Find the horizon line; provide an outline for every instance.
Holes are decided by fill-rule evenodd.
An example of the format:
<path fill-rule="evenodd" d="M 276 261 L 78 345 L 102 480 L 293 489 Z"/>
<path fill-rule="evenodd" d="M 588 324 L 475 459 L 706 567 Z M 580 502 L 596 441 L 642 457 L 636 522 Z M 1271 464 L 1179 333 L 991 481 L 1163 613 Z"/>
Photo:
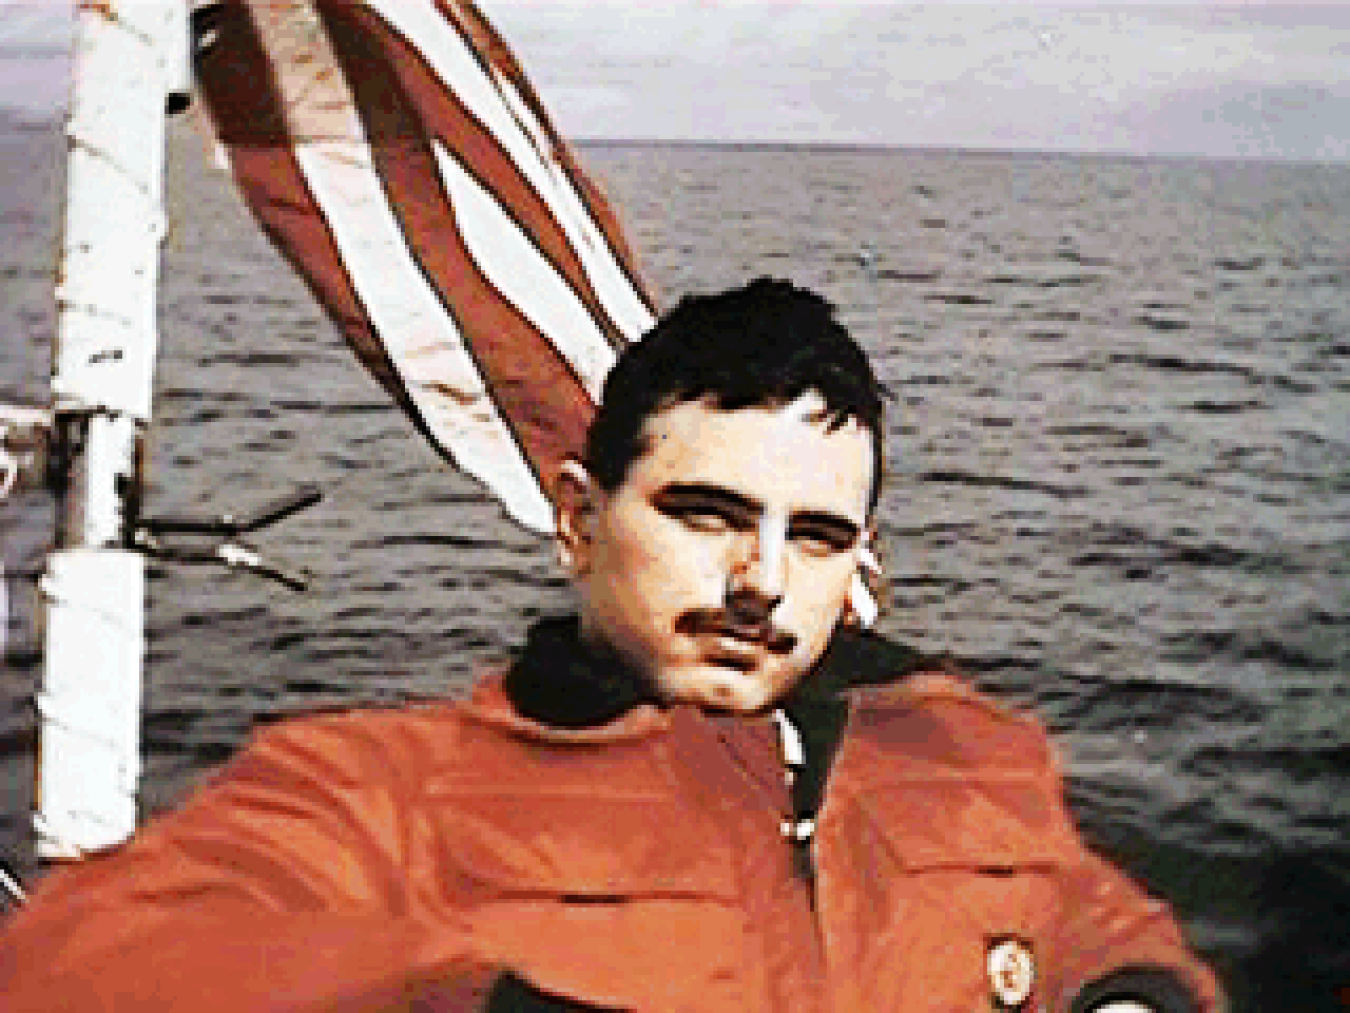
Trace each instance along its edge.
<path fill-rule="evenodd" d="M 1304 156 L 1273 153 L 1249 154 L 1222 154 L 1191 152 L 1139 152 L 1108 149 L 1026 148 L 953 144 L 930 144 L 817 140 L 670 138 L 577 136 L 563 138 L 567 143 L 579 148 L 653 148 L 737 151 L 799 151 L 844 154 L 940 154 L 974 157 L 1028 157 L 1077 158 L 1093 160 L 1237 162 L 1350 167 L 1350 156 Z M 0 121 L 29 130 L 60 127 L 67 115 L 66 111 L 37 111 L 0 102 Z"/>
<path fill-rule="evenodd" d="M 794 140 L 671 139 L 581 136 L 565 138 L 568 143 L 579 148 L 617 147 L 684 148 L 757 151 L 812 150 L 824 153 L 891 154 L 899 153 L 960 155 L 965 156 L 1031 156 L 1098 159 L 1247 162 L 1273 162 L 1283 164 L 1303 164 L 1350 167 L 1350 156 L 1301 156 L 1274 154 L 1224 154 L 1177 152 L 1133 152 L 1108 149 L 1024 148 L 971 146 L 956 144 L 908 144 L 904 143 Z"/>

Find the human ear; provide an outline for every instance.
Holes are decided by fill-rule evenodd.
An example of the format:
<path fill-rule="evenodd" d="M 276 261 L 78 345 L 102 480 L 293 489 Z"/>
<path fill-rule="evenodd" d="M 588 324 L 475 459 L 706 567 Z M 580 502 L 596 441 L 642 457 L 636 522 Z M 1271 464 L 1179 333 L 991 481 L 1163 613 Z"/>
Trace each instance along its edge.
<path fill-rule="evenodd" d="M 589 568 L 592 525 L 595 511 L 597 486 L 594 479 L 579 460 L 568 458 L 560 466 L 554 487 L 555 533 L 559 562 L 572 578 L 583 576 Z"/>

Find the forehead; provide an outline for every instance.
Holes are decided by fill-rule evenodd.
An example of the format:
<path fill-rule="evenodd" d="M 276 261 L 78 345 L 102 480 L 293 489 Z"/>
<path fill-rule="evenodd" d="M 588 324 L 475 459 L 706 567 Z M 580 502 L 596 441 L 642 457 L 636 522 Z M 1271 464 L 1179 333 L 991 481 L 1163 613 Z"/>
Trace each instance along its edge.
<path fill-rule="evenodd" d="M 719 486 L 764 504 L 766 509 L 826 511 L 839 514 L 861 525 L 866 521 L 873 467 L 871 433 L 852 419 L 832 429 L 825 404 L 817 393 L 806 393 L 788 405 L 721 410 L 702 400 L 679 403 L 653 415 L 644 423 L 645 452 L 632 462 L 624 484 L 639 494 L 649 494 L 675 482 Z"/>

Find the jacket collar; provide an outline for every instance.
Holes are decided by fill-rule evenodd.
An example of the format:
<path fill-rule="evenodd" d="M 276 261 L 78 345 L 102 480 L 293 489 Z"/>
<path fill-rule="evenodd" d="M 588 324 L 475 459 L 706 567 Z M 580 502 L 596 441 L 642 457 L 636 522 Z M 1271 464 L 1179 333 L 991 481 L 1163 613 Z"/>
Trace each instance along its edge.
<path fill-rule="evenodd" d="M 540 621 L 530 629 L 524 649 L 505 675 L 503 687 L 517 713 L 538 723 L 561 729 L 580 729 L 608 724 L 642 704 L 658 706 L 658 699 L 643 677 L 612 652 L 599 651 L 583 642 L 579 633 L 580 621 L 574 616 Z"/>
<path fill-rule="evenodd" d="M 473 710 L 496 724 L 507 724 L 534 737 L 559 741 L 609 741 L 643 735 L 668 727 L 668 713 L 642 677 L 612 653 L 596 651 L 581 641 L 577 616 L 541 620 L 529 630 L 524 648 L 508 667 L 489 674 L 474 695 Z M 783 705 L 811 741 L 807 746 L 832 745 L 842 730 L 848 691 L 862 686 L 893 682 L 932 662 L 913 651 L 873 634 L 844 629 L 837 633 L 817 667 Z"/>
<path fill-rule="evenodd" d="M 643 691 L 643 681 L 616 657 L 594 651 L 581 641 L 577 617 L 543 619 L 530 629 L 524 646 L 512 663 L 489 670 L 476 686 L 467 708 L 468 715 L 526 738 L 555 743 L 605 743 L 644 737 L 669 728 L 669 714 L 652 693 Z"/>

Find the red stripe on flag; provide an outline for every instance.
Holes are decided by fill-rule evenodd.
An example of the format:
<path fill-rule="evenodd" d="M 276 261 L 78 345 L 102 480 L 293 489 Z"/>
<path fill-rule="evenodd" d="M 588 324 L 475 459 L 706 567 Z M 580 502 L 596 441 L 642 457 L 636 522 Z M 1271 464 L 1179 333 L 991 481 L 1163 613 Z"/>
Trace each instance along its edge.
<path fill-rule="evenodd" d="M 516 514 L 537 518 L 542 503 L 527 485 L 526 463 L 547 490 L 562 458 L 579 449 L 594 409 L 592 395 L 617 350 L 650 322 L 652 305 L 609 204 L 580 169 L 498 35 L 471 4 L 425 0 L 408 6 L 317 0 L 227 0 L 215 18 L 216 41 L 199 62 L 202 85 L 218 136 L 231 152 L 236 180 L 265 231 L 303 276 L 359 357 L 441 452 L 454 459 L 457 450 Z M 492 467 L 513 439 L 521 459 L 502 472 Z M 480 379 L 494 410 L 481 401 Z"/>
<path fill-rule="evenodd" d="M 197 75 L 219 141 L 229 148 L 235 182 L 266 234 L 297 270 L 340 329 L 361 362 L 420 426 L 421 420 L 383 345 L 378 339 L 345 268 L 335 242 L 295 156 L 295 141 L 289 134 L 278 83 L 263 41 L 246 5 L 237 0 L 214 9 L 212 27 L 218 34 L 215 44 L 198 60 Z"/>
<path fill-rule="evenodd" d="M 625 239 L 619 219 L 602 191 L 582 169 L 571 148 L 556 131 L 544 107 L 506 43 L 473 3 L 453 0 L 435 0 L 437 8 L 461 33 L 484 65 L 493 67 L 513 86 L 534 115 L 551 144 L 553 153 L 584 200 L 593 218 L 601 229 L 631 289 L 638 294 L 649 311 L 655 316 L 656 304 L 640 274 L 637 257 Z"/>
<path fill-rule="evenodd" d="M 549 490 L 563 457 L 580 449 L 594 406 L 582 385 L 552 343 L 488 282 L 474 262 L 459 231 L 456 216 L 441 185 L 435 158 L 407 91 L 390 86 L 407 76 L 393 74 L 392 61 L 416 59 L 375 18 L 362 16 L 349 7 L 347 16 L 333 19 L 329 35 L 355 97 L 376 166 L 409 245 L 429 281 L 455 319 L 499 409 L 525 453 L 544 489 Z M 506 157 L 494 146 L 478 146 L 486 160 L 500 162 Z M 476 127 L 466 118 L 457 124 L 462 134 Z M 506 175 L 510 163 L 495 174 Z"/>
<path fill-rule="evenodd" d="M 376 148 L 401 140 L 397 130 L 418 141 L 440 138 L 503 207 L 580 299 L 613 347 L 620 348 L 627 342 L 604 310 L 574 250 L 547 205 L 523 177 L 509 154 L 453 94 L 446 92 L 438 78 L 414 48 L 370 9 L 347 2 L 324 2 L 320 7 L 353 92 L 366 98 L 358 99 L 364 121 L 383 105 L 399 102 L 408 112 L 400 124 L 385 123 L 385 135 L 370 138 Z"/>

